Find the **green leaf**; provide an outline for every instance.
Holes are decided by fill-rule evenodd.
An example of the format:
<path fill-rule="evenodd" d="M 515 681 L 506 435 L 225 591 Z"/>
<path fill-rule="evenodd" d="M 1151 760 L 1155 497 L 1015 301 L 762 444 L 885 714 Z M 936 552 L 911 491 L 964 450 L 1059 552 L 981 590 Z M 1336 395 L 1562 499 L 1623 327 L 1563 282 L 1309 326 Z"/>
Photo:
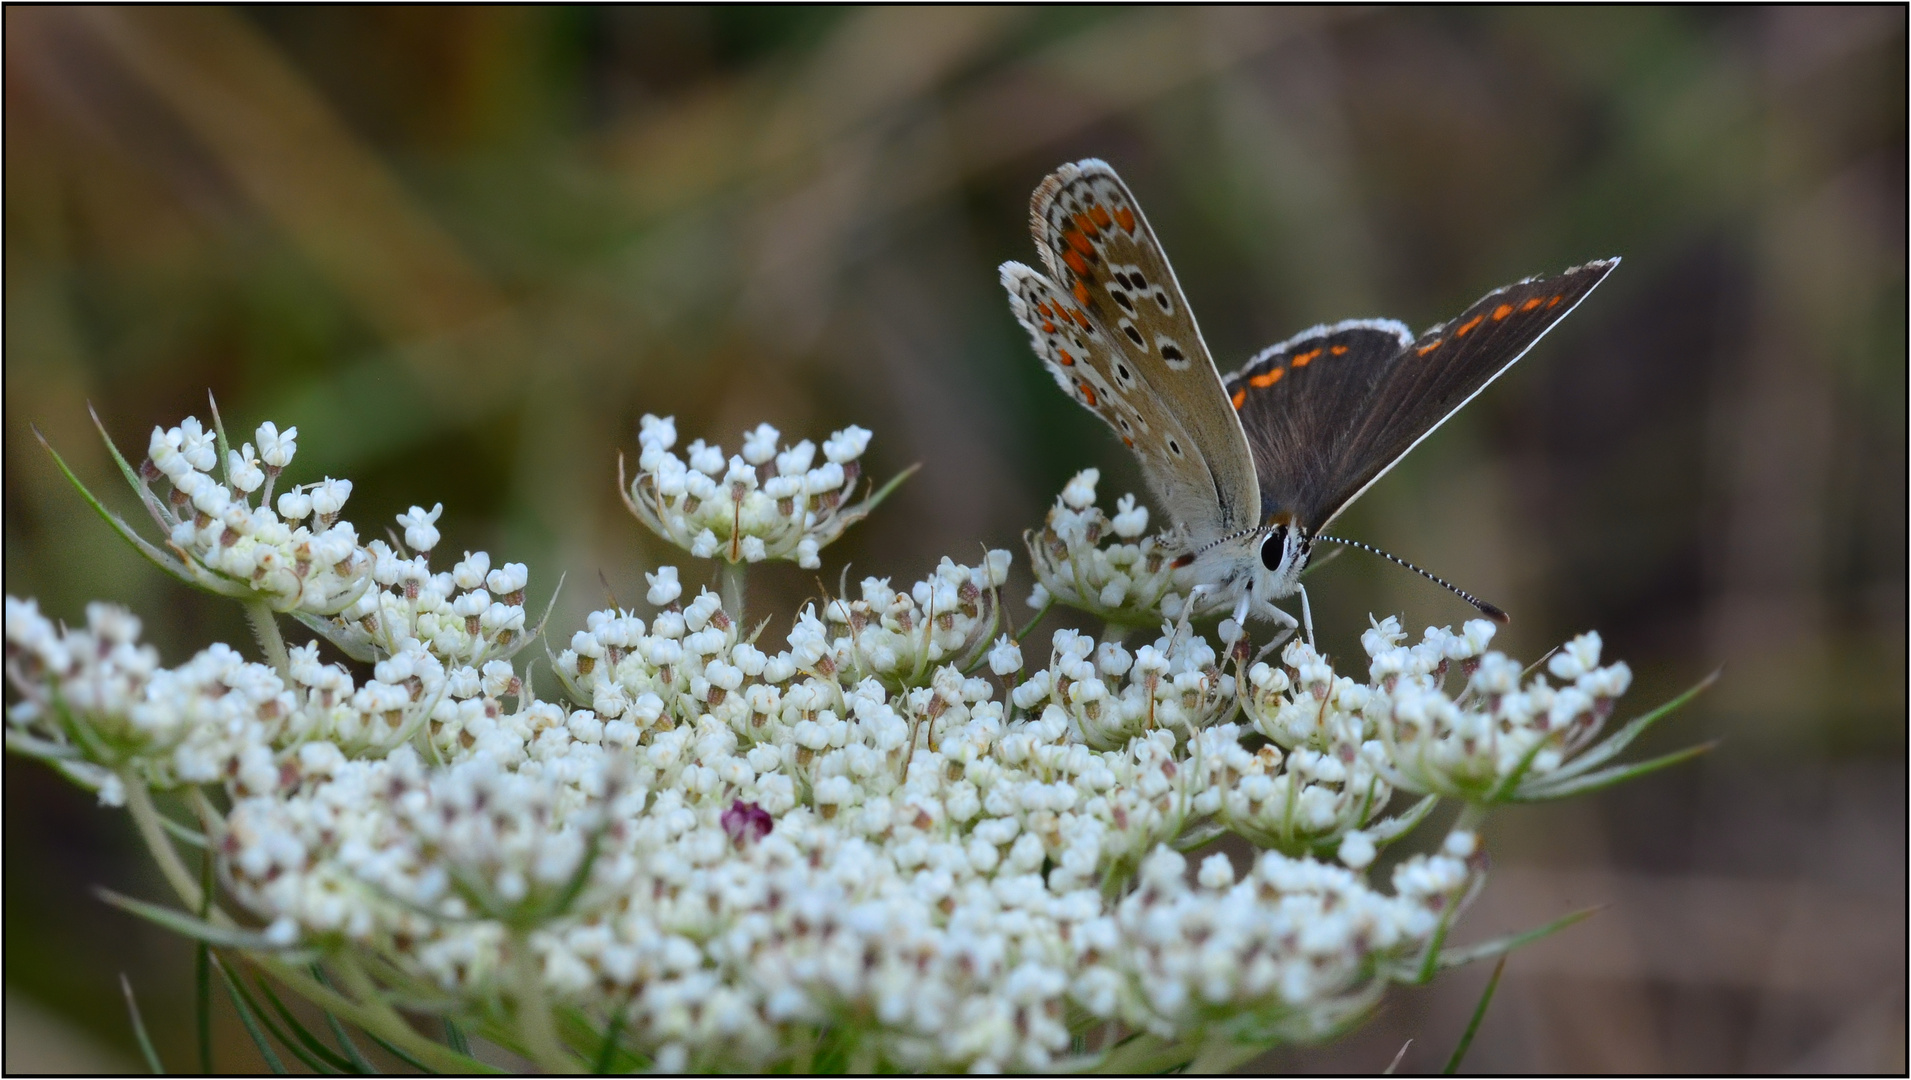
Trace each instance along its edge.
<path fill-rule="evenodd" d="M 219 974 L 242 1023 L 268 1067 L 273 1073 L 283 1075 L 287 1071 L 260 1029 L 253 1012 L 247 1007 L 242 991 L 215 955 L 212 959 L 213 967 Z"/>
<path fill-rule="evenodd" d="M 866 499 L 858 509 L 864 516 L 873 511 L 897 488 L 907 479 L 923 467 L 919 462 L 904 469 Z"/>
<path fill-rule="evenodd" d="M 447 1017 L 442 1020 L 446 1044 L 457 1053 L 469 1056 L 471 1051 L 469 1041 L 462 1029 L 453 1019 Z"/>
<path fill-rule="evenodd" d="M 322 1013 L 334 1038 L 359 1074 L 375 1074 L 379 1071 L 366 1060 L 353 1042 L 336 1016 L 327 1009 Z"/>
<path fill-rule="evenodd" d="M 1547 777 L 1547 782 L 1568 778 L 1578 775 L 1615 757 L 1656 722 L 1680 708 L 1716 683 L 1723 670 L 1714 672 L 1678 696 L 1646 714 L 1632 720 L 1621 729 L 1581 754 Z"/>
<path fill-rule="evenodd" d="M 1512 801 L 1533 802 L 1558 799 L 1602 789 L 1678 764 L 1706 753 L 1720 745 L 1718 739 L 1643 762 L 1614 767 L 1560 782 L 1535 784 L 1513 796 Z"/>
<path fill-rule="evenodd" d="M 164 1075 L 165 1071 L 147 1032 L 127 976 L 121 971 L 120 981 L 130 1020 L 140 1050 L 151 1072 L 155 1075 Z"/>
<path fill-rule="evenodd" d="M 1504 955 L 1549 936 L 1590 917 L 1604 908 L 1600 905 L 1572 912 L 1538 928 L 1465 947 L 1445 950 L 1439 954 L 1436 965 L 1438 969 L 1449 969 L 1472 963 L 1488 957 Z"/>
<path fill-rule="evenodd" d="M 619 1038 L 626 1023 L 630 1009 L 630 1002 L 626 1001 L 614 1010 L 610 1023 L 605 1031 L 599 1051 L 595 1057 L 591 1072 L 597 1075 L 604 1075 L 610 1072 L 614 1062 L 619 1056 Z"/>
<path fill-rule="evenodd" d="M 216 926 L 193 916 L 157 905 L 127 897 L 104 888 L 95 888 L 95 894 L 107 903 L 183 936 L 217 947 L 284 955 L 288 950 L 267 941 L 261 934 Z"/>
<path fill-rule="evenodd" d="M 117 533 L 158 568 L 186 585 L 233 597 L 249 594 L 250 590 L 234 585 L 230 591 L 202 581 L 179 559 L 155 546 L 140 536 L 115 513 L 104 506 L 36 429 L 35 434 L 43 448 L 51 455 L 59 469 L 87 503 Z M 137 478 L 114 448 L 113 455 L 137 486 Z"/>
<path fill-rule="evenodd" d="M 1439 800 L 1437 795 L 1426 795 L 1405 812 L 1368 827 L 1365 832 L 1378 848 L 1390 844 L 1420 825 L 1437 805 Z"/>
<path fill-rule="evenodd" d="M 1460 1040 L 1442 1072 L 1446 1075 L 1452 1075 L 1456 1073 L 1471 1045 L 1501 978 L 1507 960 L 1503 955 L 1495 968 Z"/>
<path fill-rule="evenodd" d="M 281 1022 L 312 1056 L 324 1061 L 332 1070 L 344 1073 L 355 1073 L 359 1071 L 352 1062 L 340 1055 L 311 1032 L 295 1017 L 278 996 L 264 980 L 255 977 L 255 983 L 262 996 L 278 1015 Z M 284 1042 L 284 1035 L 275 1027 L 272 1032 Z M 297 1053 L 297 1047 L 291 1047 Z"/>

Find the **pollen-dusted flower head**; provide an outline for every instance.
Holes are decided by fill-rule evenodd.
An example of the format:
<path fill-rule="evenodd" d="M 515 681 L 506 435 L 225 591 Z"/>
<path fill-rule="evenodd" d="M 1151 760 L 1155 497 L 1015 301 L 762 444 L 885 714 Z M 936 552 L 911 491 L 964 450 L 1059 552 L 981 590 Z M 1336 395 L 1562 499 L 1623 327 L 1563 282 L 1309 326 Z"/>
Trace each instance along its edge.
<path fill-rule="evenodd" d="M 1145 535 L 1150 513 L 1131 494 L 1122 496 L 1111 520 L 1096 503 L 1099 470 L 1087 469 L 1072 478 L 1048 513 L 1044 528 L 1024 534 L 1037 584 L 1028 604 L 1039 609 L 1054 601 L 1095 615 L 1111 625 L 1133 628 L 1156 626 L 1165 618 L 1180 618 L 1188 595 L 1197 583 L 1193 566 L 1176 569 L 1171 564 L 1182 551 L 1182 543 L 1170 534 Z M 1197 601 L 1193 615 L 1206 616 L 1225 610 L 1229 604 L 1212 598 Z"/>
<path fill-rule="evenodd" d="M 653 532 L 698 557 L 720 559 L 733 564 L 785 559 L 809 569 L 820 567 L 819 551 L 866 514 L 887 494 L 888 487 L 858 502 L 853 502 L 871 432 L 855 426 L 834 433 L 820 448 L 806 438 L 793 446 L 779 446 L 780 432 L 764 423 L 745 433 L 740 453 L 726 456 L 721 447 L 698 440 L 686 447 L 687 460 L 673 452 L 677 437 L 674 418 L 646 415 L 641 422 L 639 469 L 622 492 L 628 509 Z"/>

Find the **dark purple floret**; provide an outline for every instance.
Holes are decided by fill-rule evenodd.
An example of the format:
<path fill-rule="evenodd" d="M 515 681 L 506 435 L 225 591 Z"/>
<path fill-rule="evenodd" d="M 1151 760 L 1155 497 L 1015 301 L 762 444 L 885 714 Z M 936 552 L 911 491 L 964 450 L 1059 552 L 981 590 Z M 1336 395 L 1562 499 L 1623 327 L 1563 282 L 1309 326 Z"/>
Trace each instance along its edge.
<path fill-rule="evenodd" d="M 746 843 L 760 840 L 772 831 L 774 822 L 770 814 L 755 803 L 738 800 L 720 816 L 721 824 L 733 843 L 740 847 Z"/>

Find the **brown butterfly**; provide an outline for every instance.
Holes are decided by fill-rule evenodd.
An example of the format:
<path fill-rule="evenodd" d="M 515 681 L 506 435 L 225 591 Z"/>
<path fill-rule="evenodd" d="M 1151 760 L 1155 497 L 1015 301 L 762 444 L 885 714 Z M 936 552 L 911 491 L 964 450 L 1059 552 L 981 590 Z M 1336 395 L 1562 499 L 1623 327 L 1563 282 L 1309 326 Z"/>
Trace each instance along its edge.
<path fill-rule="evenodd" d="M 1390 468 L 1521 357 L 1619 264 L 1617 257 L 1591 262 L 1552 277 L 1529 278 L 1492 291 L 1455 318 L 1417 336 L 1397 320 L 1361 319 L 1314 327 L 1258 354 L 1234 375 L 1221 378 L 1165 255 L 1133 196 L 1109 164 L 1092 159 L 1063 166 L 1037 188 L 1031 201 L 1032 233 L 1046 274 L 1014 261 L 999 268 L 1014 313 L 1060 386 L 1107 422 L 1137 456 L 1150 491 L 1183 532 L 1206 605 L 1231 600 L 1236 623 L 1255 613 L 1298 624 L 1270 601 L 1305 592 L 1298 581 L 1315 542 L 1322 540 L 1385 552 L 1322 531 Z M 1404 561 L 1393 559 L 1451 589 L 1490 616 L 1503 620 L 1504 613 Z"/>

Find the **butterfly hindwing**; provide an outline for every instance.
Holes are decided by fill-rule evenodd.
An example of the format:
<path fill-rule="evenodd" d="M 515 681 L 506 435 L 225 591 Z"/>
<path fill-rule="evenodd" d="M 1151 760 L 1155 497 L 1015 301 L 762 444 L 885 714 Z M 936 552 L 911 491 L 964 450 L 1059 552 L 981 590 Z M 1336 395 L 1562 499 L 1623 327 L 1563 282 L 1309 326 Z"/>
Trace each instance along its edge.
<path fill-rule="evenodd" d="M 1128 433 L 1160 501 L 1200 541 L 1259 523 L 1259 502 L 1252 457 L 1189 306 L 1162 249 L 1131 193 L 1107 163 L 1092 159 L 1061 167 L 1038 187 L 1031 201 L 1031 228 L 1040 254 L 1056 284 L 1085 316 L 1108 351 L 1108 375 L 1124 398 L 1149 420 L 1148 430 Z"/>

